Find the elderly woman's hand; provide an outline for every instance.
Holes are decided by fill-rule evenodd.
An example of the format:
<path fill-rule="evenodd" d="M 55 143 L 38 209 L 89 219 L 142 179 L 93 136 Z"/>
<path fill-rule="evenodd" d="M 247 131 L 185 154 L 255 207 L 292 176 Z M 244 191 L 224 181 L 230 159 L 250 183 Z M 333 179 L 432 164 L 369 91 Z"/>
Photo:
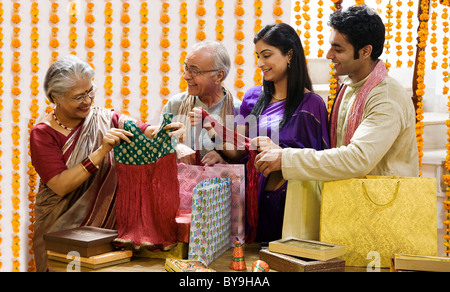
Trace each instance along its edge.
<path fill-rule="evenodd" d="M 170 124 L 169 124 L 164 127 L 164 130 L 173 130 L 169 133 L 169 137 L 175 137 L 177 138 L 179 142 L 183 142 L 185 138 L 186 134 L 186 128 L 184 124 L 180 122 L 174 122 Z"/>
<path fill-rule="evenodd" d="M 135 136 L 132 133 L 122 129 L 115 128 L 111 128 L 111 129 L 107 131 L 103 138 L 102 144 L 102 148 L 107 152 L 111 151 L 114 147 L 120 144 L 121 140 L 123 140 L 127 142 L 127 143 L 131 143 L 131 140 L 127 137 L 131 137 Z"/>

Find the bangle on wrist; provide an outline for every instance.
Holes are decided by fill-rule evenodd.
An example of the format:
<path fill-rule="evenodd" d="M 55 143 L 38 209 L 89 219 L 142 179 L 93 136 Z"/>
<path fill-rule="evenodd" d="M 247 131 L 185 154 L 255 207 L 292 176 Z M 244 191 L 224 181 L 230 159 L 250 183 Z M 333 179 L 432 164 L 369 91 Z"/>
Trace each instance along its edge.
<path fill-rule="evenodd" d="M 82 167 L 88 174 L 92 174 L 96 172 L 99 168 L 99 167 L 95 165 L 92 161 L 89 156 L 81 162 L 80 163 Z"/>

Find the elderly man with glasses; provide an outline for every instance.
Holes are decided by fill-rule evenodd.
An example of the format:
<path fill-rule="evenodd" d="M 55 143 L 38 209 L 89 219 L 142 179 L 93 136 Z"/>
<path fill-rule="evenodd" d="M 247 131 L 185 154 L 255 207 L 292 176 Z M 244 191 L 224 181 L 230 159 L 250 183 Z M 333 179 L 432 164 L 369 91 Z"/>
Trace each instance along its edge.
<path fill-rule="evenodd" d="M 214 41 L 203 41 L 194 45 L 187 55 L 184 66 L 183 78 L 186 80 L 188 87 L 187 91 L 177 94 L 170 99 L 163 109 L 163 113 L 168 112 L 174 114 L 175 120 L 185 123 L 187 137 L 184 141 L 184 152 L 180 149 L 176 150 L 179 153 L 183 152 L 181 161 L 188 164 L 196 164 L 194 152 L 190 149 L 198 150 L 200 161 L 206 165 L 213 165 L 217 163 L 227 163 L 222 157 L 219 150 L 215 149 L 215 144 L 209 137 L 206 131 L 192 127 L 189 118 L 189 114 L 195 108 L 203 108 L 211 115 L 226 124 L 228 115 L 228 121 L 234 120 L 234 116 L 238 114 L 241 102 L 236 98 L 223 86 L 223 82 L 226 78 L 230 69 L 230 59 L 226 49 L 222 44 Z"/>

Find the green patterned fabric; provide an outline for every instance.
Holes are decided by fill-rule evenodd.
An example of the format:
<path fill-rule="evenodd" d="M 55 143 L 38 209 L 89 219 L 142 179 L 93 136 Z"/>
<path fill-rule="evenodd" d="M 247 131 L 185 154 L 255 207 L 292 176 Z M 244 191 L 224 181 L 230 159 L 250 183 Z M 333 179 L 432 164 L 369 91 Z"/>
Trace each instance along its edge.
<path fill-rule="evenodd" d="M 151 139 L 147 138 L 137 125 L 135 121 L 129 120 L 125 121 L 123 129 L 134 134 L 130 139 L 132 143 L 128 143 L 123 140 L 118 146 L 114 147 L 115 162 L 130 165 L 139 165 L 155 163 L 158 159 L 164 156 L 175 152 L 176 143 L 172 141 L 168 134 L 171 131 L 162 129 L 167 125 L 171 123 L 173 114 L 169 113 L 165 113 L 163 116 L 163 121 L 159 130 L 155 136 Z"/>

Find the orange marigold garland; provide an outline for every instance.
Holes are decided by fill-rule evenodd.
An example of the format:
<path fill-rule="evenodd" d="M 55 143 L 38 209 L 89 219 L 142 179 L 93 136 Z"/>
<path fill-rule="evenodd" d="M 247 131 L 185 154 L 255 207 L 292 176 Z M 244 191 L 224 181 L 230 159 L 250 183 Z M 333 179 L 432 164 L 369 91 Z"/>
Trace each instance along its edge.
<path fill-rule="evenodd" d="M 199 19 L 198 22 L 198 26 L 197 31 L 196 38 L 198 41 L 202 41 L 206 39 L 206 35 L 204 31 L 205 25 L 206 23 L 204 19 L 203 18 L 206 14 L 206 10 L 204 6 L 204 0 L 198 0 L 197 3 L 197 5 L 196 14 Z"/>
<path fill-rule="evenodd" d="M 242 42 L 246 36 L 242 30 L 244 25 L 244 20 L 242 19 L 245 13 L 243 6 L 243 0 L 237 0 L 235 8 L 235 14 L 237 18 L 236 25 L 235 39 L 237 43 L 236 48 L 236 53 L 235 62 L 237 70 L 235 78 L 235 82 L 234 84 L 237 89 L 237 98 L 242 100 L 244 96 L 243 88 L 246 86 L 243 80 L 244 70 L 242 66 L 245 62 L 243 55 L 244 50 L 244 46 Z"/>
<path fill-rule="evenodd" d="M 402 62 L 401 57 L 403 52 L 401 44 L 402 38 L 402 14 L 403 16 L 402 7 L 402 2 L 403 1 L 399 0 L 396 3 L 397 8 L 396 15 L 396 27 L 395 25 L 396 31 L 396 35 L 394 39 L 397 45 L 396 46 L 396 54 L 397 56 L 396 67 L 400 68 L 402 66 Z"/>
<path fill-rule="evenodd" d="M 95 67 L 93 63 L 94 52 L 93 49 L 95 47 L 94 34 L 95 29 L 94 26 L 95 18 L 93 14 L 94 6 L 94 2 L 88 2 L 87 5 L 87 10 L 85 18 L 85 20 L 87 27 L 86 39 L 85 44 L 87 52 L 87 62 L 95 71 Z"/>
<path fill-rule="evenodd" d="M 323 28 L 324 28 L 322 19 L 323 17 L 323 1 L 321 0 L 319 0 L 318 3 L 319 6 L 317 15 L 318 21 L 316 29 L 318 33 L 317 39 L 318 37 L 318 44 L 319 46 L 317 56 L 318 58 L 322 58 L 324 53 L 324 49 L 323 51 L 322 46 L 324 43 L 324 35 L 322 34 Z"/>
<path fill-rule="evenodd" d="M 389 1 L 386 7 L 387 8 L 386 13 L 386 15 L 387 23 L 385 23 L 386 31 L 386 35 L 385 37 L 386 41 L 384 46 L 386 50 L 385 52 L 386 56 L 389 56 L 390 52 L 391 44 L 390 46 L 390 41 L 392 38 L 392 33 L 391 35 L 393 23 L 391 20 L 394 17 L 392 16 L 393 10 L 393 5 L 391 4 L 391 0 L 389 0 Z M 392 64 L 388 61 L 388 57 L 386 57 L 385 64 L 388 71 L 391 65 Z"/>
<path fill-rule="evenodd" d="M 429 40 L 432 45 L 431 47 L 432 55 L 431 53 L 433 60 L 432 59 L 431 69 L 435 71 L 438 65 L 438 64 L 435 59 L 438 55 L 438 49 L 436 45 L 437 41 L 437 32 L 436 34 L 437 26 L 437 19 L 438 13 L 434 11 L 430 12 L 432 13 L 428 13 L 431 15 L 431 32 L 430 36 L 431 36 L 430 40 Z M 432 0 L 431 7 L 435 10 L 438 4 L 437 0 Z"/>
<path fill-rule="evenodd" d="M 21 18 L 19 14 L 20 10 L 20 2 L 14 2 L 11 17 L 11 21 L 13 24 L 13 36 L 11 41 L 11 45 L 13 48 L 13 58 L 11 68 L 13 83 L 11 92 L 13 96 L 12 119 L 12 131 L 11 135 L 13 147 L 12 148 L 12 157 L 11 161 L 12 165 L 12 174 L 13 180 L 11 184 L 12 192 L 11 198 L 12 206 L 12 218 L 11 222 L 13 234 L 12 247 L 11 245 L 13 260 L 12 262 L 13 266 L 12 272 L 20 272 L 20 268 L 21 264 L 19 260 L 20 254 L 20 219 L 21 217 L 19 213 L 20 205 L 20 195 L 21 181 L 20 172 L 21 154 L 19 146 L 20 146 L 20 132 L 21 130 L 19 126 L 20 118 L 20 102 L 19 95 L 21 94 L 20 85 L 20 75 L 21 71 L 20 58 L 20 51 L 21 45 L 19 39 Z"/>
<path fill-rule="evenodd" d="M 255 36 L 257 32 L 262 29 L 262 22 L 261 18 L 262 12 L 263 2 L 259 0 L 254 1 L 255 16 L 256 18 L 254 28 L 254 30 Z M 255 66 L 256 68 L 254 74 L 254 84 L 257 85 L 262 85 L 263 83 L 263 77 L 261 69 L 257 67 L 258 59 L 257 55 L 255 53 Z"/>
<path fill-rule="evenodd" d="M 407 64 L 407 68 L 412 68 L 414 64 L 414 62 L 412 58 L 414 54 L 414 46 L 412 45 L 413 41 L 413 30 L 412 32 L 413 25 L 413 21 L 414 13 L 411 9 L 411 8 L 414 4 L 413 0 L 408 0 L 407 4 L 409 8 L 407 14 L 407 27 L 408 31 L 407 32 L 407 36 L 405 39 L 407 43 L 408 43 L 407 48 L 408 49 L 407 54 L 409 58 Z"/>
<path fill-rule="evenodd" d="M 140 21 L 143 26 L 141 28 L 140 38 L 141 42 L 141 59 L 140 57 L 141 72 L 142 74 L 140 82 L 140 87 L 141 101 L 139 109 L 141 114 L 141 121 L 146 122 L 148 117 L 148 101 L 147 97 L 148 93 L 148 85 L 147 78 L 146 73 L 147 75 L 149 62 L 147 49 L 148 45 L 148 38 L 149 38 L 147 25 L 148 21 L 148 15 L 149 11 L 148 8 L 148 4 L 146 1 L 142 1 L 140 9 Z"/>
<path fill-rule="evenodd" d="M 112 53 L 111 49 L 113 45 L 113 34 L 111 25 L 113 21 L 113 14 L 112 3 L 113 2 L 109 1 L 105 3 L 104 13 L 105 19 L 105 31 L 104 35 L 105 45 L 105 56 L 104 60 L 105 72 L 104 91 L 105 97 L 105 108 L 112 109 L 113 107 L 112 103 L 113 85 L 111 73 L 113 70 L 113 60 Z"/>
<path fill-rule="evenodd" d="M 329 90 L 328 105 L 327 110 L 329 115 L 331 114 L 331 110 L 336 96 L 338 84 L 338 77 L 337 77 L 335 72 L 333 63 L 330 63 L 329 66 L 331 69 L 329 73 L 330 74 L 329 85 Z M 334 5 L 330 7 L 332 11 L 336 11 L 340 5 L 342 1 L 343 0 L 331 0 Z"/>
<path fill-rule="evenodd" d="M 130 77 L 128 75 L 131 69 L 129 63 L 129 57 L 130 53 L 128 51 L 131 44 L 128 38 L 130 29 L 128 25 L 131 20 L 129 13 L 129 9 L 130 5 L 128 1 L 123 1 L 122 6 L 121 22 L 123 26 L 122 31 L 121 47 L 122 49 L 122 63 L 120 69 L 122 73 L 122 86 L 120 92 L 122 96 L 122 113 L 127 115 L 131 115 L 128 110 L 130 101 L 128 97 L 131 92 L 129 88 L 129 81 Z"/>
<path fill-rule="evenodd" d="M 284 12 L 281 6 L 281 0 L 275 0 L 273 11 L 273 13 L 275 16 L 275 22 L 278 23 L 282 22 L 281 18 Z"/>
<path fill-rule="evenodd" d="M 417 69 L 417 88 L 416 92 L 417 100 L 417 113 L 416 117 L 417 121 L 416 128 L 416 137 L 418 146 L 419 158 L 419 168 L 423 167 L 422 166 L 423 150 L 423 134 L 424 130 L 423 115 L 424 112 L 423 107 L 423 97 L 425 93 L 425 85 L 424 81 L 425 71 L 425 55 L 426 57 L 425 48 L 427 46 L 428 34 L 429 4 L 429 0 L 421 0 L 420 4 L 422 9 L 422 13 L 419 17 L 420 21 L 418 34 L 419 34 L 418 46 L 419 50 Z M 423 172 L 419 172 L 420 177 Z"/>
<path fill-rule="evenodd" d="M 444 176 L 444 181 L 447 186 L 446 189 L 446 198 L 443 202 L 446 215 L 444 220 L 445 230 L 444 239 L 445 253 L 447 257 L 450 257 L 450 173 L 449 175 L 450 169 L 450 116 L 449 117 L 446 122 L 448 128 L 447 133 L 448 137 L 447 139 L 448 143 L 446 145 L 446 158 L 444 166 L 446 170 L 446 174 Z M 443 41 L 443 59 L 441 67 L 443 68 L 443 83 L 444 81 L 443 95 L 448 95 L 448 111 L 450 115 L 450 99 L 449 90 L 448 86 L 450 79 L 450 74 L 448 70 L 449 66 L 448 52 L 449 36 L 448 8 L 444 7 L 442 12 L 443 26 L 444 26 L 443 30 L 444 34 Z"/>
<path fill-rule="evenodd" d="M 187 16 L 188 12 L 187 7 L 187 2 L 183 0 L 180 4 L 179 15 L 180 13 L 180 25 L 181 25 L 179 37 L 180 41 L 180 56 L 179 61 L 180 68 L 179 70 L 181 75 L 184 70 L 184 64 L 187 53 L 186 49 L 187 49 L 188 44 L 187 21 Z M 180 76 L 179 89 L 180 87 L 181 93 L 182 92 L 186 91 L 187 87 L 187 83 L 183 76 Z"/>
<path fill-rule="evenodd" d="M 34 126 L 39 115 L 39 107 L 38 103 L 39 85 L 38 79 L 39 61 L 37 47 L 32 46 L 32 50 L 30 62 L 32 75 L 30 84 L 31 94 L 30 115 L 30 119 L 28 123 L 28 132 L 30 132 Z M 28 194 L 29 208 L 29 220 L 30 224 L 29 227 L 28 242 L 30 247 L 29 252 L 30 256 L 34 254 L 33 244 L 35 216 L 35 201 L 37 193 L 36 191 L 37 183 L 37 174 L 30 160 L 28 163 L 28 182 L 29 190 Z M 33 19 L 32 23 L 33 25 L 31 34 L 35 37 L 35 41 L 37 42 L 39 35 L 37 32 L 37 25 L 39 20 L 38 15 L 39 15 L 38 2 L 36 1 L 32 3 L 30 13 Z M 28 263 L 28 272 L 36 272 L 36 264 L 33 256 Z M 31 156 L 30 149 L 27 154 Z"/>
<path fill-rule="evenodd" d="M 303 12 L 302 16 L 305 21 L 304 27 L 305 31 L 303 35 L 304 51 L 306 57 L 310 55 L 311 51 L 310 50 L 310 40 L 311 36 L 310 31 L 311 26 L 309 21 L 311 20 L 310 14 L 308 13 L 311 7 L 307 4 L 311 1 L 309 0 L 303 0 L 304 4 L 302 7 Z"/>
<path fill-rule="evenodd" d="M 170 21 L 169 12 L 170 3 L 163 1 L 162 6 L 162 14 L 161 18 L 162 26 L 162 33 L 160 46 L 161 46 L 163 51 L 162 54 L 162 59 L 160 69 L 162 73 L 162 81 L 160 90 L 160 94 L 162 98 L 162 107 L 167 103 L 170 92 L 169 85 L 169 78 L 168 74 L 170 70 L 169 59 L 170 54 L 168 50 L 170 46 L 169 35 L 170 30 L 168 25 Z"/>
<path fill-rule="evenodd" d="M 223 21 L 222 17 L 224 13 L 223 6 L 224 8 L 224 3 L 222 0 L 218 0 L 215 4 L 216 10 L 216 15 L 218 18 L 216 22 L 216 28 L 215 26 L 216 36 L 216 40 L 218 41 L 222 41 L 224 37 L 224 28 Z"/>
<path fill-rule="evenodd" d="M 3 72 L 3 53 L 1 49 L 3 48 L 3 39 L 2 26 L 0 26 L 0 97 L 4 96 L 3 95 L 3 76 L 1 75 Z M 1 252 L 1 245 L 3 240 L 1 236 L 2 234 L 2 217 L 3 217 L 1 212 L 2 206 L 2 194 L 1 183 L 0 186 L 0 271 L 2 268 L 3 264 L 1 260 L 2 253 Z M 3 100 L 4 99 L 0 98 L 0 125 L 2 125 L 3 125 L 2 120 L 3 104 Z M 0 2 L 0 24 L 4 23 L 3 22 L 3 4 L 4 3 Z M 2 155 L 3 153 L 1 149 L 2 143 L 1 138 L 0 141 L 0 170 L 2 169 L 1 162 L 3 161 L 2 159 Z M 3 178 L 0 171 L 0 183 L 2 182 Z M 0 133 L 2 132 L 3 128 L 0 126 Z"/>
<path fill-rule="evenodd" d="M 69 41 L 69 46 L 73 51 L 70 53 L 75 54 L 76 54 L 75 50 L 78 44 L 77 41 L 77 36 L 78 38 L 77 32 L 77 28 L 75 24 L 76 24 L 78 19 L 77 20 L 78 10 L 77 3 L 78 2 L 74 1 L 69 3 L 69 9 L 68 11 L 69 15 L 70 31 L 68 35 Z"/>

